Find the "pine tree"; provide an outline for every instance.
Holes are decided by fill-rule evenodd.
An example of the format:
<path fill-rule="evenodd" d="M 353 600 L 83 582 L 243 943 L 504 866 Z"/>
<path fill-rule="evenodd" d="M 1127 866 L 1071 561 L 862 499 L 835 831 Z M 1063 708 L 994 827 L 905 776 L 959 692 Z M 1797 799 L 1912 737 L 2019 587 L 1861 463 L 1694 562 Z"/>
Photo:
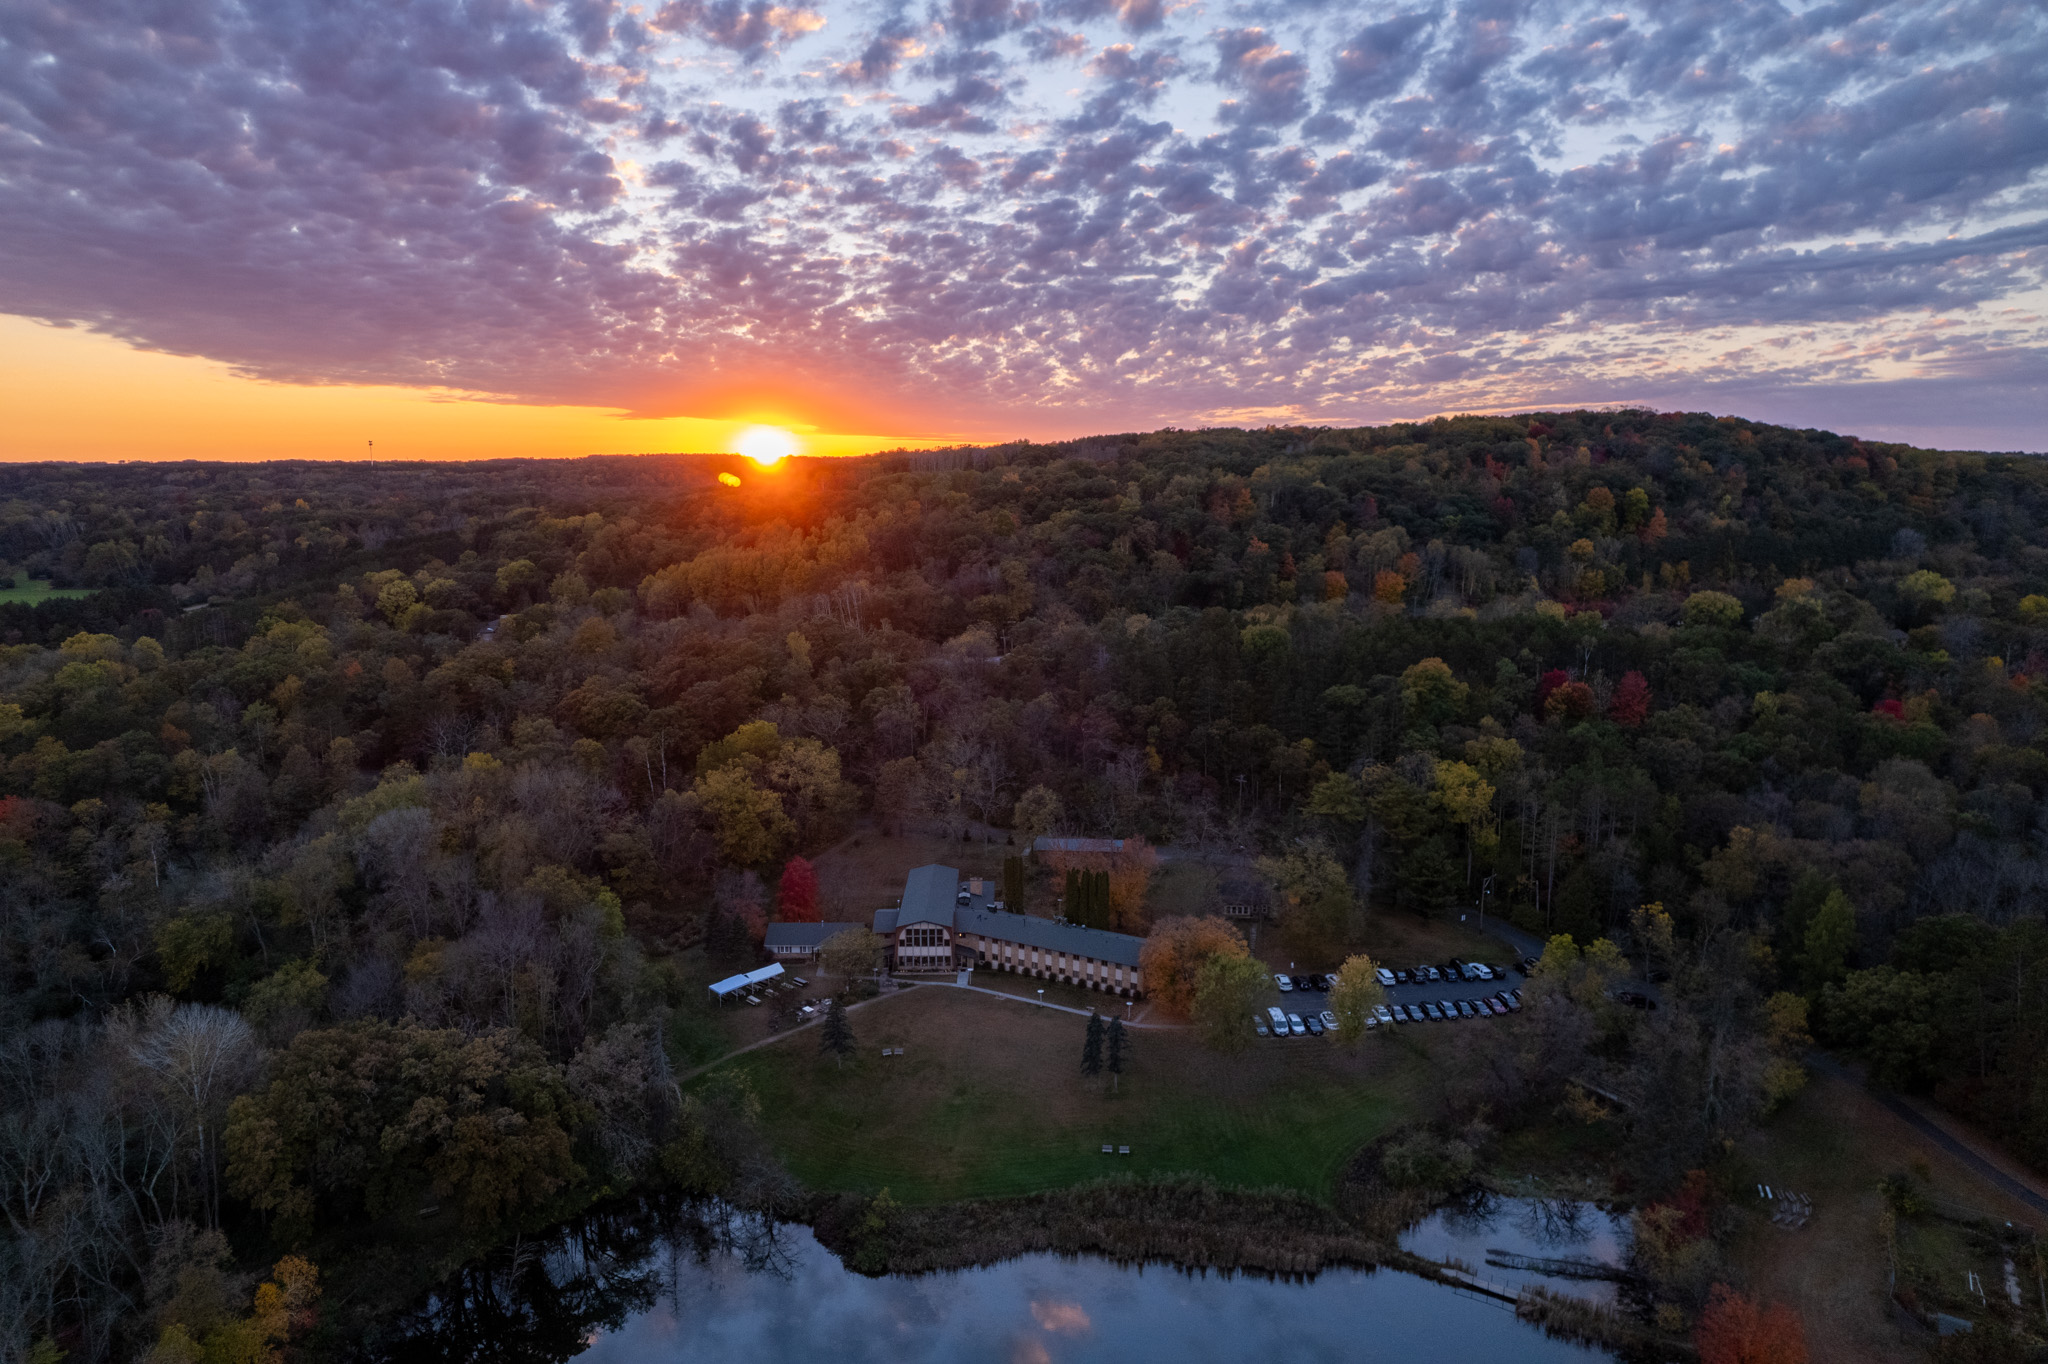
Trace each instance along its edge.
<path fill-rule="evenodd" d="M 1111 925 L 1110 876 L 1107 870 L 1097 870 L 1092 875 L 1094 881 L 1093 912 L 1089 922 L 1091 927 L 1106 928 Z"/>
<path fill-rule="evenodd" d="M 1112 1075 L 1114 1088 L 1120 1093 L 1120 1077 L 1126 1065 L 1127 1031 L 1120 1019 L 1111 1018 L 1108 1028 L 1108 1047 L 1107 1068 Z"/>
<path fill-rule="evenodd" d="M 1078 922 L 1084 912 L 1082 882 L 1080 873 L 1072 868 L 1066 872 L 1063 910 L 1065 917 Z"/>
<path fill-rule="evenodd" d="M 820 1043 L 821 1052 L 834 1054 L 836 1064 L 843 1066 L 843 1059 L 854 1052 L 856 1040 L 847 1018 L 844 1003 L 835 997 L 831 1003 L 821 1030 Z"/>
<path fill-rule="evenodd" d="M 1004 898 L 1006 908 L 1013 912 L 1022 912 L 1024 905 L 1024 864 L 1021 856 L 1005 857 L 1003 868 Z"/>
<path fill-rule="evenodd" d="M 1101 1073 L 1103 1066 L 1103 1044 L 1105 1033 L 1104 1020 L 1098 1013 L 1091 1011 L 1088 1019 L 1086 1035 L 1082 1054 L 1081 1067 L 1084 1076 L 1093 1077 Z"/>

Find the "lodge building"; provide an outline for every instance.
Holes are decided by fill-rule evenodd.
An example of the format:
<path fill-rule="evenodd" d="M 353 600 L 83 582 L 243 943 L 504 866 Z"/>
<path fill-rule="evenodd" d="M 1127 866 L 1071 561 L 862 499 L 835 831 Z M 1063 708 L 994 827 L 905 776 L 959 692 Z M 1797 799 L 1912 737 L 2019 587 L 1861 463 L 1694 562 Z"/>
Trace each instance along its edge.
<path fill-rule="evenodd" d="M 1035 917 L 995 907 L 993 883 L 980 878 L 962 879 L 955 868 L 934 864 L 910 872 L 900 907 L 877 912 L 873 931 L 887 942 L 889 966 L 898 973 L 951 972 L 963 969 L 997 969 L 1065 981 L 1133 998 L 1143 993 L 1140 959 L 1142 938 Z"/>

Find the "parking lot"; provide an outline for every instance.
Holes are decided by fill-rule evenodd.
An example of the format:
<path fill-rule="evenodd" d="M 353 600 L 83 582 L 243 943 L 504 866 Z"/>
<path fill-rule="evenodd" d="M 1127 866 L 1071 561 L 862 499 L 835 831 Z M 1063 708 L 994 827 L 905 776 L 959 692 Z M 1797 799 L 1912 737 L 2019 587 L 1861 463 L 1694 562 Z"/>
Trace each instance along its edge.
<path fill-rule="evenodd" d="M 1433 1004 L 1491 998 L 1503 990 L 1517 991 L 1524 982 L 1524 973 L 1504 957 L 1485 963 L 1495 977 L 1488 980 L 1449 979 L 1445 969 L 1450 963 L 1386 963 L 1387 969 L 1410 974 L 1410 982 L 1385 987 L 1385 1002 L 1388 1007 Z M 1269 1021 L 1268 1008 L 1277 1007 L 1285 1014 L 1300 1014 L 1305 1022 L 1312 1014 L 1319 1015 L 1331 1007 L 1328 992 L 1314 988 L 1281 991 L 1277 984 L 1259 1004 L 1260 1019 Z M 1418 969 L 1435 968 L 1440 978 L 1417 983 L 1413 978 Z M 1494 1018 L 1467 1018 L 1456 1014 L 1454 1006 L 1451 1022 L 1482 1024 Z M 1298 980 L 1303 973 L 1285 973 Z"/>

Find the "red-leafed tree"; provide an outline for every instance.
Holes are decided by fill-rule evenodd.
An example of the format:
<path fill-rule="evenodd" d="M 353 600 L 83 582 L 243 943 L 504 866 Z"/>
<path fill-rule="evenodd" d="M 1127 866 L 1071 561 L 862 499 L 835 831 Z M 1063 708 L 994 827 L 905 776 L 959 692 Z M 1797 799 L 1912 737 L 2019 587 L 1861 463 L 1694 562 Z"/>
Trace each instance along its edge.
<path fill-rule="evenodd" d="M 1551 692 L 1544 704 L 1545 717 L 1574 721 L 1583 719 L 1592 714 L 1595 708 L 1595 698 L 1589 685 L 1580 681 L 1566 681 Z"/>
<path fill-rule="evenodd" d="M 1694 1336 L 1701 1364 L 1807 1364 L 1809 1357 L 1800 1318 L 1787 1307 L 1775 1304 L 1767 1308 L 1719 1283 L 1712 1288 L 1708 1305 L 1699 1318 Z"/>
<path fill-rule="evenodd" d="M 813 865 L 800 855 L 788 859 L 782 874 L 779 887 L 781 919 L 785 922 L 819 922 L 819 882 Z"/>
<path fill-rule="evenodd" d="M 1570 674 L 1563 669 L 1554 669 L 1544 673 L 1539 680 L 1534 702 L 1536 713 L 1540 715 L 1546 714 L 1549 700 L 1554 692 L 1571 681 Z"/>
<path fill-rule="evenodd" d="M 1621 678 L 1610 699 L 1607 716 L 1617 724 L 1629 728 L 1637 727 L 1646 720 L 1650 710 L 1651 694 L 1647 681 L 1641 672 L 1631 670 Z"/>

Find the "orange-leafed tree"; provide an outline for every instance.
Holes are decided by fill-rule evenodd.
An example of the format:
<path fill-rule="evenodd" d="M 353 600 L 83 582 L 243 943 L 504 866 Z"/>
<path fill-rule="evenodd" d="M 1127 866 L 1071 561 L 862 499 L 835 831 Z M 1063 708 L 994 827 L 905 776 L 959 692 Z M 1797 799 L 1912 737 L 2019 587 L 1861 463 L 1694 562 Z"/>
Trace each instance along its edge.
<path fill-rule="evenodd" d="M 1141 950 L 1141 969 L 1146 992 L 1165 1011 L 1184 1017 L 1190 1016 L 1200 984 L 1201 967 L 1215 956 L 1248 957 L 1249 951 L 1234 925 L 1219 916 L 1165 918 L 1154 925 Z"/>
<path fill-rule="evenodd" d="M 1789 1308 L 1777 1303 L 1767 1308 L 1723 1284 L 1715 1284 L 1693 1335 L 1702 1364 L 1807 1364 L 1809 1356 L 1800 1319 Z"/>
<path fill-rule="evenodd" d="M 819 922 L 819 878 L 811 862 L 801 856 L 793 856 L 786 863 L 779 884 L 780 915 L 783 922 Z"/>

